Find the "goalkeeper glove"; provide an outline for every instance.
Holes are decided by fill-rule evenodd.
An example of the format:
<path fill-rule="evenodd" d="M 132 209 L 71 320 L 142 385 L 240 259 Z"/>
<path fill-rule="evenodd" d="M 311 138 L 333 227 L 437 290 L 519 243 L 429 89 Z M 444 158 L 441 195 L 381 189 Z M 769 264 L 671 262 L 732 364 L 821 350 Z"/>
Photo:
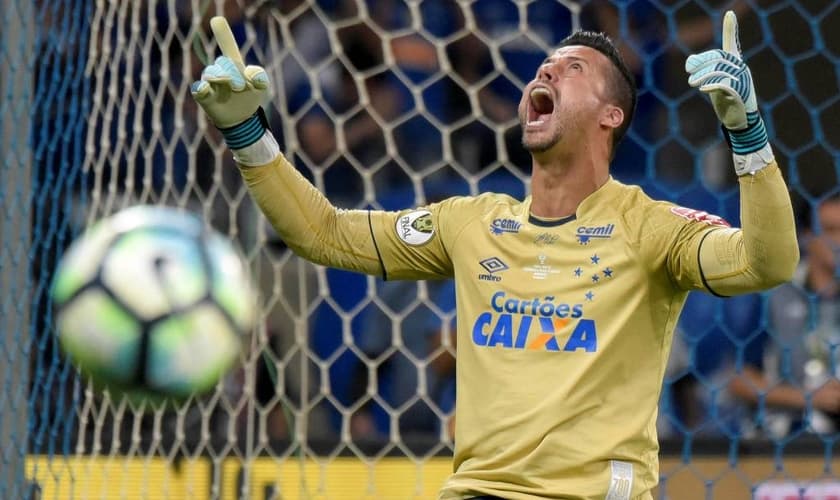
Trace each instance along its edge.
<path fill-rule="evenodd" d="M 724 15 L 723 28 L 723 48 L 712 50 L 689 56 L 685 64 L 685 68 L 689 75 L 688 84 L 709 95 L 715 112 L 722 125 L 732 152 L 737 175 L 753 174 L 772 162 L 774 158 L 768 139 L 764 123 L 758 111 L 755 90 L 750 70 L 741 57 L 737 20 L 734 12 L 729 11 Z"/>
<path fill-rule="evenodd" d="M 223 55 L 217 58 L 214 63 L 204 69 L 200 80 L 193 83 L 190 88 L 192 96 L 222 133 L 227 144 L 233 150 L 240 150 L 253 144 L 260 140 L 268 128 L 267 121 L 261 107 L 269 85 L 269 81 L 266 71 L 260 66 L 245 66 L 240 52 L 227 21 L 222 17 L 218 16 L 211 19 L 211 28 Z"/>

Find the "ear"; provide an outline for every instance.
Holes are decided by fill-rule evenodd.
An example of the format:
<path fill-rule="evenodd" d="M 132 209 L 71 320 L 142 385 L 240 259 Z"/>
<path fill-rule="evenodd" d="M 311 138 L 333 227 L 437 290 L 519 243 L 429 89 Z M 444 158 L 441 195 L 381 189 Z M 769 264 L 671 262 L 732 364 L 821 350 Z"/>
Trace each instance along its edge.
<path fill-rule="evenodd" d="M 618 128 L 624 122 L 624 114 L 622 109 L 617 106 L 611 105 L 607 105 L 604 109 L 599 124 L 604 127 L 612 129 Z"/>

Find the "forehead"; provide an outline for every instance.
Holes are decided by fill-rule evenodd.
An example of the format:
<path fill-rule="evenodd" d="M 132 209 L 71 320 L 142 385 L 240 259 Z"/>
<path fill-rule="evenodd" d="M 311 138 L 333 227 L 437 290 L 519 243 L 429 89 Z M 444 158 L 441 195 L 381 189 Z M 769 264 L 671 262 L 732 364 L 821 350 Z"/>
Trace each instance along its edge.
<path fill-rule="evenodd" d="M 587 46 L 579 45 L 570 45 L 556 49 L 546 60 L 560 60 L 570 58 L 582 59 L 590 63 L 597 64 L 602 64 L 608 62 L 607 57 L 602 53 L 596 49 Z"/>

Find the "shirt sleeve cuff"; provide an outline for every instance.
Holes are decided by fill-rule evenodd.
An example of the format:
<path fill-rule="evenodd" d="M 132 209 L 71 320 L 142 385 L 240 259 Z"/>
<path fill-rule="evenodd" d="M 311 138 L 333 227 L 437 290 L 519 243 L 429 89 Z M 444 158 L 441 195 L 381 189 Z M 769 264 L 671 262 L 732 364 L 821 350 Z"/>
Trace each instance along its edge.
<path fill-rule="evenodd" d="M 273 135 L 269 130 L 265 130 L 264 134 L 257 141 L 250 145 L 239 149 L 232 149 L 234 158 L 238 164 L 248 167 L 265 165 L 271 162 L 281 153 L 279 145 Z"/>

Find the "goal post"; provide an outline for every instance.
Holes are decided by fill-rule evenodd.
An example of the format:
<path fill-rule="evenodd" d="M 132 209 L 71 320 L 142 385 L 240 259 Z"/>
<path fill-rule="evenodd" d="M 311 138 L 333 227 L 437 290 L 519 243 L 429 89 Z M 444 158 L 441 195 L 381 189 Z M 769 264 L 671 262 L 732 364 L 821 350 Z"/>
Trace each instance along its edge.
<path fill-rule="evenodd" d="M 553 47 L 576 28 L 604 30 L 616 41 L 641 90 L 636 116 L 611 168 L 614 178 L 641 185 L 652 196 L 720 215 L 736 225 L 739 219 L 737 184 L 726 147 L 708 100 L 685 82 L 684 57 L 720 44 L 719 26 L 725 8 L 738 9 L 744 52 L 757 86 L 760 107 L 804 232 L 821 235 L 820 226 L 806 227 L 822 201 L 836 192 L 840 152 L 840 87 L 838 83 L 840 6 L 835 2 L 652 2 L 545 0 L 0 0 L 0 129 L 0 438 L 0 498 L 18 498 L 39 491 L 43 498 L 433 498 L 451 468 L 456 344 L 451 282 L 392 282 L 312 265 L 293 255 L 268 225 L 249 196 L 220 135 L 190 97 L 189 86 L 218 52 L 208 26 L 212 15 L 226 15 L 247 62 L 265 66 L 272 82 L 265 108 L 273 131 L 290 161 L 340 208 L 398 209 L 491 190 L 523 198 L 529 191 L 530 158 L 521 146 L 517 110 L 521 90 Z M 172 205 L 194 211 L 233 240 L 248 260 L 259 287 L 260 320 L 236 369 L 211 393 L 178 410 L 154 410 L 115 401 L 85 385 L 56 350 L 48 292 L 57 258 L 70 240 L 100 218 L 137 203 Z M 739 498 L 809 487 L 831 488 L 834 438 L 803 427 L 768 435 L 773 409 L 736 405 L 727 383 L 757 339 L 783 348 L 787 338 L 772 325 L 771 298 L 765 295 L 727 302 L 692 294 L 679 326 L 660 405 L 661 495 L 676 498 Z M 799 282 L 793 290 L 814 303 L 815 297 Z M 830 336 L 815 340 L 833 353 L 836 344 Z M 733 313 L 733 303 L 755 313 L 748 318 Z M 773 383 L 781 383 L 787 372 L 777 370 Z"/>
<path fill-rule="evenodd" d="M 28 420 L 29 355 L 33 347 L 29 341 L 31 312 L 28 296 L 33 286 L 31 270 L 27 262 L 32 250 L 30 223 L 31 215 L 30 203 L 32 153 L 29 143 L 30 114 L 33 97 L 33 69 L 31 63 L 34 52 L 34 10 L 31 3 L 12 0 L 3 0 L 0 23 L 5 27 L 0 34 L 0 84 L 0 114 L 3 118 L 0 127 L 0 215 L 0 288 L 2 294 L 0 301 L 0 409 L 0 497 L 23 498 L 30 494 L 25 478 L 25 461 L 29 435 Z"/>

